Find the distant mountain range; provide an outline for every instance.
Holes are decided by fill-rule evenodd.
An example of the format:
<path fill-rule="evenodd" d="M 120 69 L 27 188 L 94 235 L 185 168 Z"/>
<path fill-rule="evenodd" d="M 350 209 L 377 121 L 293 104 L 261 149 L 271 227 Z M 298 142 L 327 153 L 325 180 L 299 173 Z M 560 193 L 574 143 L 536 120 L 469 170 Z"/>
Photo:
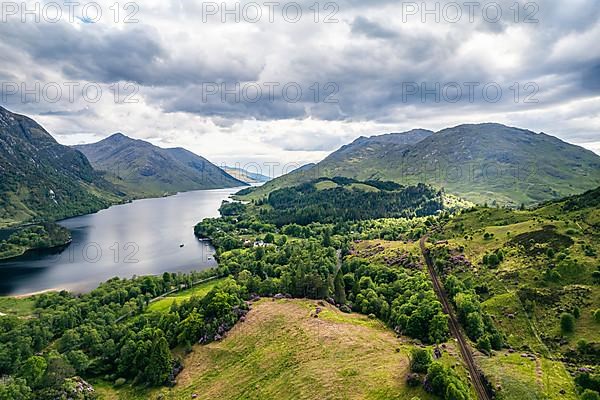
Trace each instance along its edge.
<path fill-rule="evenodd" d="M 95 171 L 83 154 L 69 147 L 60 144 L 41 126 L 33 120 L 25 116 L 12 113 L 0 106 L 0 227 L 35 220 L 54 220 L 99 210 L 122 200 L 125 195 Z"/>
<path fill-rule="evenodd" d="M 251 172 L 247 170 L 240 167 L 222 166 L 221 168 L 226 172 L 237 179 L 250 184 L 263 183 L 269 181 L 271 178 L 265 175 L 258 173 Z"/>
<path fill-rule="evenodd" d="M 105 172 L 105 178 L 128 193 L 133 193 L 138 196 L 158 196 L 183 191 L 246 186 L 247 183 L 232 176 L 202 157 L 182 148 L 161 148 L 143 140 L 133 139 L 120 133 L 116 133 L 109 137 L 96 143 L 73 146 L 88 158 L 95 169 Z"/>
<path fill-rule="evenodd" d="M 404 184 L 427 183 L 444 188 L 447 192 L 476 203 L 493 202 L 504 204 L 537 203 L 578 193 L 600 186 L 600 156 L 590 151 L 568 143 L 549 135 L 492 123 L 462 125 L 435 132 L 418 129 L 407 132 L 360 138 L 334 152 L 317 164 L 308 166 L 277 178 L 250 192 L 249 197 L 261 197 L 278 188 L 291 186 L 317 178 L 341 176 L 362 180 L 389 180 Z"/>

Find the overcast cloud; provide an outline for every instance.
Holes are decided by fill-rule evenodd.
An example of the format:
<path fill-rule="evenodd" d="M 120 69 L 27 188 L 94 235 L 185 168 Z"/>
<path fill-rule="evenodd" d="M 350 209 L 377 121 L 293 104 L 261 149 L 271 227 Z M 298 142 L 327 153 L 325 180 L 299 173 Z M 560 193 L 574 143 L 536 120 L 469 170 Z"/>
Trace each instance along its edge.
<path fill-rule="evenodd" d="M 96 19 L 93 8 L 84 13 L 82 1 L 70 22 L 66 5 L 58 22 L 48 21 L 55 16 L 47 2 L 38 3 L 40 22 L 35 22 L 32 14 L 22 23 L 23 5 L 16 1 L 16 11 L 3 4 L 0 26 L 0 105 L 36 118 L 63 144 L 96 141 L 117 131 L 164 146 L 183 146 L 218 163 L 255 162 L 302 163 L 316 161 L 356 137 L 420 128 L 436 130 L 463 123 L 493 121 L 551 134 L 600 153 L 600 3 L 596 0 L 576 0 L 565 3 L 548 0 L 523 1 L 515 8 L 515 0 L 483 2 L 471 9 L 462 2 L 341 1 L 337 2 L 282 2 L 273 9 L 273 23 L 269 22 L 269 8 L 262 2 L 238 2 L 239 23 L 233 14 L 222 15 L 222 2 L 145 0 L 125 9 L 122 2 L 116 24 L 113 2 L 99 2 L 103 17 Z M 302 17 L 294 23 L 297 3 L 302 6 Z M 259 22 L 253 24 L 257 4 L 262 13 Z M 137 23 L 123 23 L 128 13 Z M 237 2 L 227 1 L 227 9 L 234 10 Z M 423 8 L 439 11 L 424 15 Z M 36 2 L 28 1 L 28 9 L 33 10 Z M 63 93 L 54 95 L 57 85 Z M 99 87 L 103 94 L 93 97 Z"/>

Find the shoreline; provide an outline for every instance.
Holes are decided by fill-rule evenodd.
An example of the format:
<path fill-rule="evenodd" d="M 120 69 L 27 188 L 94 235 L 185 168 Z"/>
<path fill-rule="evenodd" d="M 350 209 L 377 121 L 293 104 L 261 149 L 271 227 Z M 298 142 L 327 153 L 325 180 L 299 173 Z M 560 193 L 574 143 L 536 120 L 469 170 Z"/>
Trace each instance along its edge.
<path fill-rule="evenodd" d="M 65 289 L 53 288 L 49 288 L 51 289 L 46 289 L 39 291 L 22 294 L 14 295 L 0 296 L 0 298 L 9 298 L 18 299 L 20 300 L 29 298 L 38 295 L 54 292 L 59 292 Z"/>
<path fill-rule="evenodd" d="M 0 229 L 15 229 L 15 231 L 38 224 L 52 223 L 61 226 L 61 222 L 74 218 L 95 214 L 108 209 L 112 207 L 131 204 L 136 201 L 158 199 L 176 196 L 181 194 L 199 191 L 207 191 L 229 189 L 245 188 L 251 185 L 246 186 L 240 186 L 216 188 L 199 189 L 195 189 L 170 193 L 166 193 L 162 195 L 155 195 L 126 198 L 122 201 L 111 204 L 106 207 L 90 212 L 71 216 L 57 220 L 52 220 L 36 222 L 25 222 L 21 224 L 4 227 Z M 46 252 L 61 251 L 67 248 L 72 242 L 71 238 L 68 241 L 48 247 L 28 248 L 23 251 L 19 254 L 3 258 L 0 256 L 0 265 L 4 262 L 8 262 L 17 260 L 23 257 L 26 257 L 32 253 L 39 252 Z M 234 193 L 229 196 L 232 197 L 236 194 Z"/>
<path fill-rule="evenodd" d="M 215 217 L 219 214 L 217 210 L 221 203 L 219 199 L 210 205 L 210 212 L 194 216 L 199 218 L 192 218 L 193 224 L 189 227 L 190 239 L 198 243 L 199 248 L 208 245 L 211 249 L 209 255 L 211 260 L 202 259 L 199 252 L 194 252 L 195 256 L 182 264 L 172 265 L 167 261 L 159 270 L 133 273 L 122 272 L 113 274 L 128 279 L 135 275 L 157 275 L 164 272 L 177 272 L 200 271 L 218 266 L 219 260 L 210 238 L 200 238 L 194 235 L 193 227 L 203 219 L 203 215 L 214 215 Z M 0 296 L 8 298 L 26 298 L 48 292 L 57 292 L 64 290 L 74 293 L 83 293 L 93 290 L 99 285 L 112 277 L 107 277 L 92 284 L 77 284 L 78 279 L 68 279 L 47 286 L 42 283 L 31 286 L 25 283 L 14 286 L 7 284 L 6 289 Z M 68 251 L 68 244 L 60 244 L 52 250 L 44 249 L 37 249 L 29 251 L 24 255 L 10 259 L 0 260 L 0 270 L 4 264 L 7 268 L 12 267 L 11 262 L 17 261 L 14 266 L 27 266 L 30 258 L 34 263 L 37 254 L 49 252 Z M 239 187 L 234 188 L 208 189 L 176 193 L 182 196 L 184 202 L 191 202 L 185 198 L 193 199 L 197 196 L 212 198 L 227 198 L 237 191 Z M 58 221 L 63 227 L 73 225 L 65 220 Z M 104 218 L 94 213 L 94 218 Z M 152 200 L 159 201 L 163 197 Z M 85 274 L 82 280 L 87 280 Z M 122 206 L 131 204 L 118 204 Z M 77 225 L 77 220 L 73 223 Z"/>

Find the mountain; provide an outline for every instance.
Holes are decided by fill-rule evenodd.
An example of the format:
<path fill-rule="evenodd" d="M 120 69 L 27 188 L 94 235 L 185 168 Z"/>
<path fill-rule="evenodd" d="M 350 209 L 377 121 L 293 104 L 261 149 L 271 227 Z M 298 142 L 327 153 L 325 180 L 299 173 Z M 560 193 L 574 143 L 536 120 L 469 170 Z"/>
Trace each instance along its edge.
<path fill-rule="evenodd" d="M 271 178 L 267 176 L 263 175 L 259 173 L 255 173 L 239 167 L 223 166 L 222 169 L 229 174 L 237 179 L 249 184 L 260 183 L 268 182 Z"/>
<path fill-rule="evenodd" d="M 13 113 L 0 107 L 0 183 L 0 227 L 35 220 L 54 220 L 99 210 L 119 201 L 123 194 L 118 192 L 114 186 L 105 180 L 93 168 L 83 154 L 69 147 L 60 144 L 41 126 L 33 120 L 25 116 Z"/>
<path fill-rule="evenodd" d="M 95 168 L 105 172 L 108 179 L 128 192 L 137 196 L 154 196 L 183 191 L 245 186 L 245 182 L 240 181 L 214 165 L 204 158 L 182 148 L 174 148 L 166 149 L 155 146 L 145 141 L 130 138 L 120 133 L 116 133 L 109 137 L 96 143 L 73 146 L 84 154 Z"/>
<path fill-rule="evenodd" d="M 447 192 L 476 203 L 493 202 L 504 204 L 537 203 L 582 192 L 600 185 L 600 156 L 590 151 L 568 143 L 549 135 L 493 123 L 461 125 L 435 132 L 420 130 L 369 137 L 362 137 L 336 151 L 308 170 L 296 171 L 274 180 L 252 191 L 250 197 L 261 197 L 277 188 L 291 186 L 317 178 L 341 176 L 362 180 L 389 180 L 404 184 L 425 183 L 444 188 Z"/>

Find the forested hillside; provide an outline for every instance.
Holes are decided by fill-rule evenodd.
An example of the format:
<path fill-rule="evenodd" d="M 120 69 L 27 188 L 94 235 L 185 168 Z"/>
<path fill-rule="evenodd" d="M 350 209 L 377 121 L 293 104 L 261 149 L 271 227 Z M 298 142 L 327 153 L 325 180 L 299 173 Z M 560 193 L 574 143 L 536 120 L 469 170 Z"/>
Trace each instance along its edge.
<path fill-rule="evenodd" d="M 262 218 L 279 226 L 291 223 L 297 223 L 303 225 L 313 222 L 327 223 L 389 217 L 404 217 L 433 215 L 443 209 L 443 196 L 441 192 L 423 184 L 405 187 L 392 182 L 375 181 L 361 182 L 351 179 L 338 177 L 331 180 L 322 179 L 306 183 L 295 187 L 280 189 L 270 193 L 266 202 L 271 207 L 263 213 Z"/>

